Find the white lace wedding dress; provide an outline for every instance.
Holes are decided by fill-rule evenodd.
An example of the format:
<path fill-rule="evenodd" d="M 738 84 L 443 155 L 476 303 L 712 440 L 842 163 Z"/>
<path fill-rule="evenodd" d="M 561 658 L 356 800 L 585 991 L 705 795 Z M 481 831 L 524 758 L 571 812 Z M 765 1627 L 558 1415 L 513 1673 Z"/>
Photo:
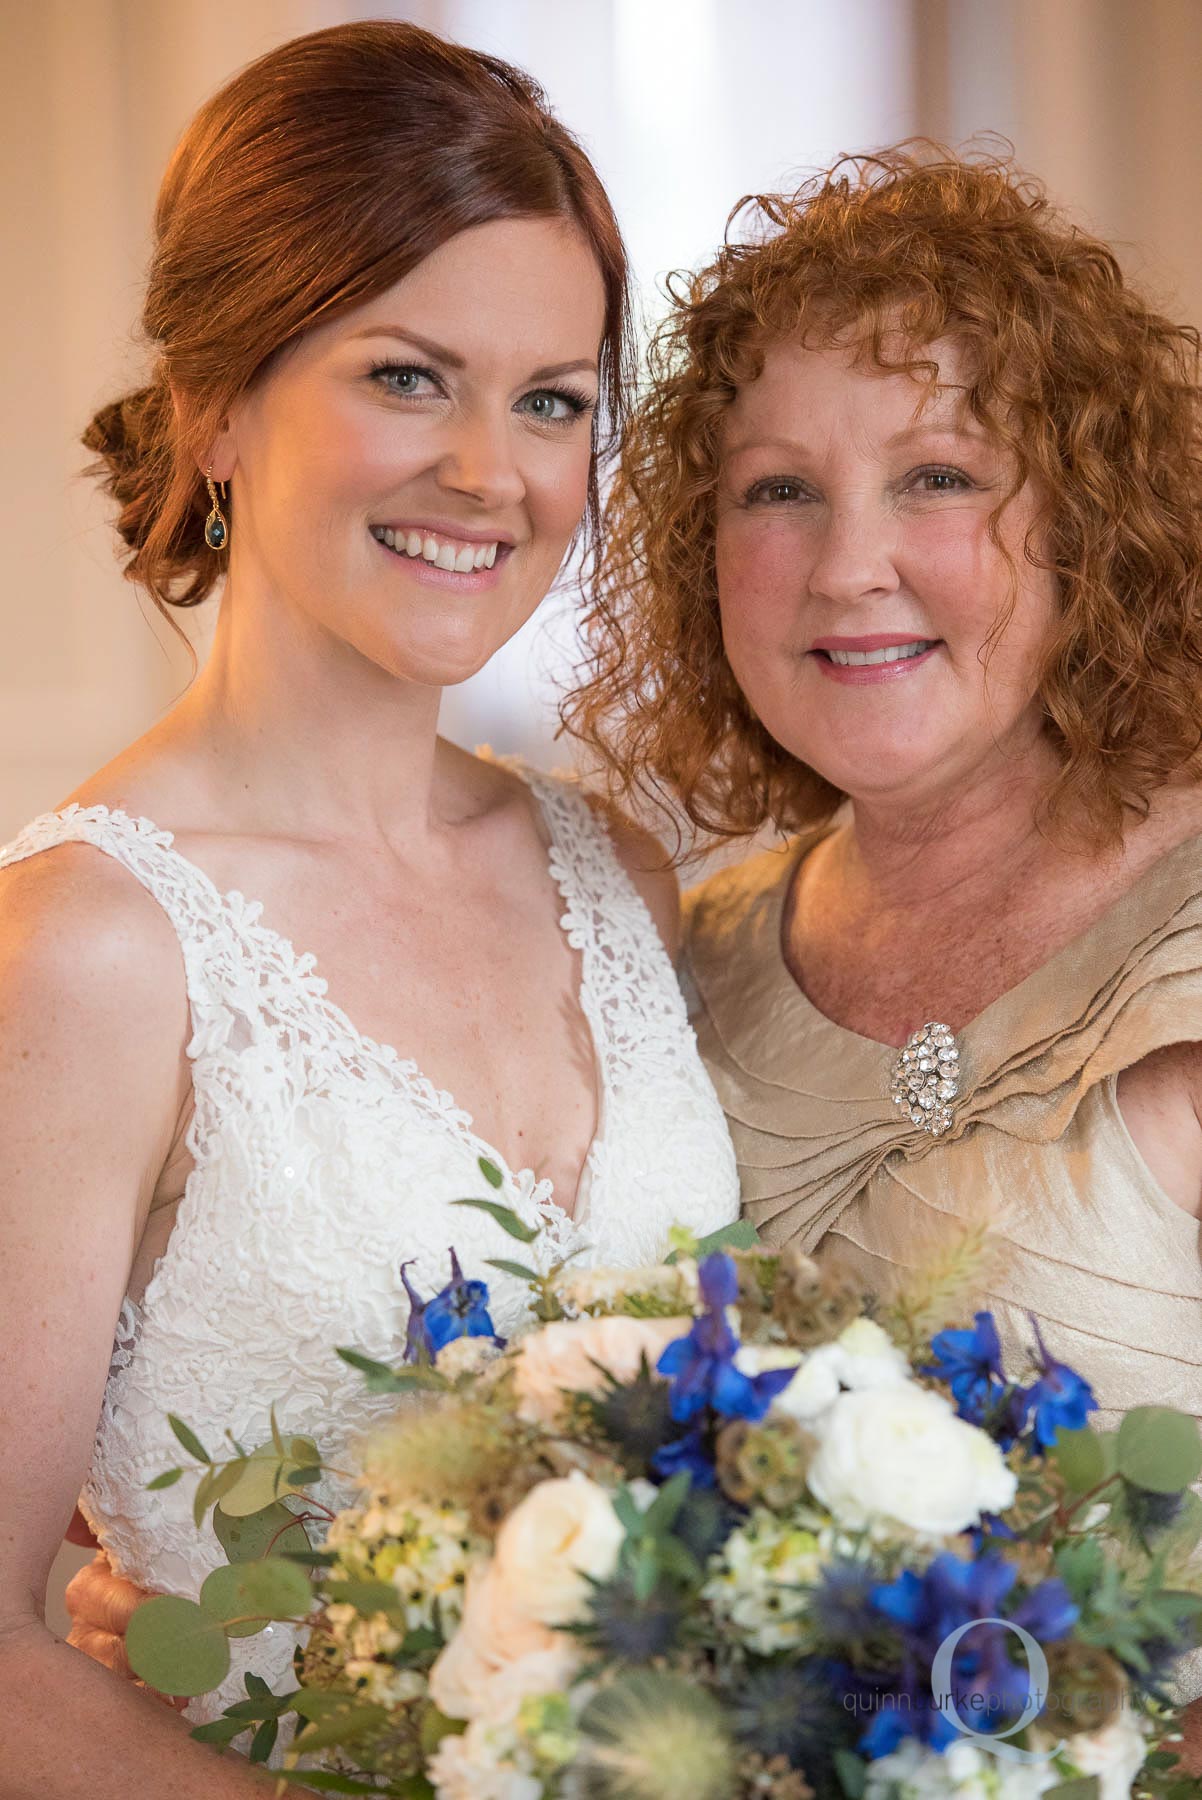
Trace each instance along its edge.
<path fill-rule="evenodd" d="M 522 1315 L 525 1289 L 484 1262 L 516 1253 L 514 1244 L 486 1214 L 448 1204 L 464 1196 L 498 1197 L 543 1233 L 527 1252 L 544 1266 L 574 1249 L 578 1266 L 658 1260 L 674 1221 L 707 1233 L 737 1216 L 739 1184 L 723 1114 L 701 1063 L 669 958 L 596 813 L 568 783 L 527 775 L 551 833 L 550 873 L 564 899 L 563 928 L 582 958 L 581 1004 L 595 1043 L 600 1095 L 599 1129 L 586 1161 L 574 1220 L 530 1170 L 514 1170 L 473 1132 L 471 1118 L 395 1050 L 366 1039 L 328 998 L 311 956 L 302 955 L 261 920 L 261 906 L 235 891 L 224 894 L 152 824 L 100 806 L 41 816 L 0 852 L 0 867 L 67 841 L 84 841 L 121 862 L 163 906 L 180 939 L 191 1010 L 195 1114 L 187 1139 L 194 1163 L 170 1238 L 138 1306 L 125 1301 L 81 1507 L 118 1572 L 144 1587 L 194 1598 L 208 1572 L 226 1559 L 209 1522 L 198 1532 L 190 1515 L 196 1475 L 155 1493 L 145 1483 L 181 1459 L 166 1414 L 180 1415 L 214 1456 L 229 1448 L 226 1430 L 247 1447 L 268 1440 L 271 1403 L 284 1433 L 313 1433 L 331 1463 L 388 1402 L 366 1396 L 360 1377 L 334 1354 L 344 1344 L 384 1361 L 400 1360 L 408 1311 L 398 1267 L 405 1260 L 419 1292 L 432 1293 L 448 1280 L 448 1247 L 456 1246 L 466 1272 L 488 1279 L 497 1331 L 510 1333 Z M 243 1672 L 251 1668 L 281 1693 L 292 1687 L 293 1630 L 282 1626 L 232 1643 L 234 1667 L 219 1691 L 190 1705 L 191 1720 L 211 1719 L 244 1693 Z M 483 1154 L 503 1172 L 503 1188 L 492 1196 L 477 1166 Z M 329 1505 L 347 1494 L 326 1483 L 312 1491 Z"/>

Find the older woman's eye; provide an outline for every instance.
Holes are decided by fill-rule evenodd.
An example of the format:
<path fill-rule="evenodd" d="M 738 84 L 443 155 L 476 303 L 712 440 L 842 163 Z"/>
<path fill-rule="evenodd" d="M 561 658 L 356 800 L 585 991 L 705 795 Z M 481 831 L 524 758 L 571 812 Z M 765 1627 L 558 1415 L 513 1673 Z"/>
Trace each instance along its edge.
<path fill-rule="evenodd" d="M 930 468 L 917 471 L 912 482 L 924 493 L 937 494 L 966 492 L 975 485 L 964 472 L 951 468 Z"/>
<path fill-rule="evenodd" d="M 747 505 L 788 505 L 804 498 L 806 493 L 801 483 L 787 478 L 770 478 L 753 483 L 744 496 Z"/>

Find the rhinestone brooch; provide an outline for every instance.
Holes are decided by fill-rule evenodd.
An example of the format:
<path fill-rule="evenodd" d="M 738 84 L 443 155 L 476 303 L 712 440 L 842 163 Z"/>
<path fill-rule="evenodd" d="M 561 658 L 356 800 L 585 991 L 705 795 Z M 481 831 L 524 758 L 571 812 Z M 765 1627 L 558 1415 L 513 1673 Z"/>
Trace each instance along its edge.
<path fill-rule="evenodd" d="M 912 1035 L 899 1053 L 893 1069 L 890 1091 L 894 1104 L 907 1113 L 913 1125 L 931 1136 L 940 1136 L 948 1130 L 952 1122 L 951 1106 L 959 1093 L 959 1051 L 951 1028 L 937 1022 L 928 1022 Z"/>

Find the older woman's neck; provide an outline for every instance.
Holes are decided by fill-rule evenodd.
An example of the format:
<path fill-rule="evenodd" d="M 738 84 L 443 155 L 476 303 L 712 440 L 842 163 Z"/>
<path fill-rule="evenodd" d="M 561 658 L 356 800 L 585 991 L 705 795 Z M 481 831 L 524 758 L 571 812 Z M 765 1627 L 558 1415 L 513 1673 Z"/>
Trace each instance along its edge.
<path fill-rule="evenodd" d="M 850 829 L 843 835 L 844 878 L 885 906 L 924 905 L 938 899 L 972 905 L 1004 892 L 1058 851 L 1037 825 L 1039 806 L 1056 769 L 1050 752 L 1036 751 L 1013 762 L 1002 762 L 947 791 L 914 799 L 895 796 L 854 801 Z"/>

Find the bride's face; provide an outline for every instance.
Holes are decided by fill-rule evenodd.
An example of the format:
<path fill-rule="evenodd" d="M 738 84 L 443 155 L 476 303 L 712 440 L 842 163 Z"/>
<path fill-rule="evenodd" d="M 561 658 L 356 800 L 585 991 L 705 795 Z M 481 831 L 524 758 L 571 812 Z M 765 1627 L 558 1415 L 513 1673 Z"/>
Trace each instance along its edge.
<path fill-rule="evenodd" d="M 283 608 L 326 649 L 348 651 L 400 679 L 440 688 L 471 676 L 525 622 L 549 589 L 581 518 L 586 500 L 606 296 L 596 260 L 578 231 L 555 219 L 492 222 L 453 237 L 390 290 L 300 338 L 238 404 L 214 455 L 214 476 L 231 478 L 231 589 L 272 610 Z"/>
<path fill-rule="evenodd" d="M 1041 738 L 1040 667 L 1058 611 L 1054 578 L 1024 557 L 1024 538 L 1040 517 L 1038 497 L 1028 484 L 1004 507 L 995 543 L 989 521 L 1011 486 L 1010 466 L 1000 445 L 964 412 L 965 371 L 954 344 L 928 346 L 939 375 L 933 391 L 907 372 L 884 373 L 837 346 L 823 349 L 782 342 L 769 349 L 760 378 L 739 393 L 725 420 L 716 550 L 723 643 L 737 681 L 762 724 L 785 749 L 855 799 L 901 804 L 940 801 L 993 761 L 1023 753 Z"/>

